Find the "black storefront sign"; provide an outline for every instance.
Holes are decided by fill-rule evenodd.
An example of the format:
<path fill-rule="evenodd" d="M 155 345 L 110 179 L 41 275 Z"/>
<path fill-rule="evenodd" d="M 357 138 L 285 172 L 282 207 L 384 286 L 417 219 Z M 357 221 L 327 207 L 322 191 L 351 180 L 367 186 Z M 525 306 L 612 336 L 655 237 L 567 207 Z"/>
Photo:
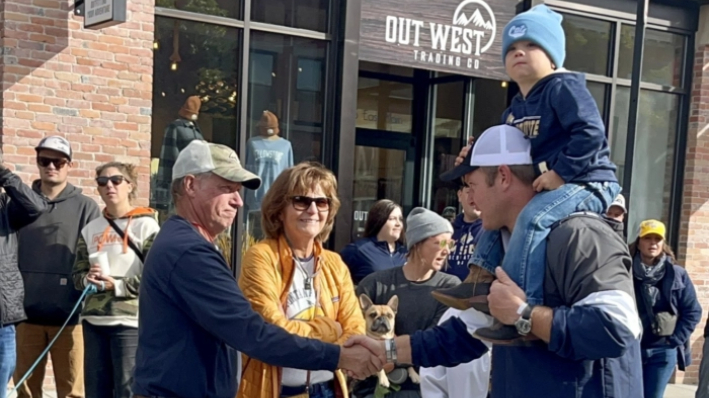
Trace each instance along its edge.
<path fill-rule="evenodd" d="M 516 0 L 362 0 L 359 60 L 441 71 L 494 79 L 507 79 L 502 62 L 501 46 L 502 42 L 502 30 L 515 14 Z"/>

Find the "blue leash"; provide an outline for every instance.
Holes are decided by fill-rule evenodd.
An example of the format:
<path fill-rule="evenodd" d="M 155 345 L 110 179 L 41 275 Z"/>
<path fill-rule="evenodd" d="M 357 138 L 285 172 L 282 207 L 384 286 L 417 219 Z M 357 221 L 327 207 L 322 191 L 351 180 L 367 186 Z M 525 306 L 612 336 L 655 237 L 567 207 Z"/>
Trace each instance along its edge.
<path fill-rule="evenodd" d="M 53 345 L 64 330 L 68 323 L 75 313 L 87 295 L 93 294 L 97 292 L 97 288 L 92 284 L 88 284 L 82 293 L 81 297 L 79 298 L 70 314 L 58 332 L 45 349 L 34 363 L 18 383 L 16 383 L 12 391 L 7 395 L 9 396 L 16 392 L 17 390 L 33 372 L 36 367 L 47 354 Z"/>

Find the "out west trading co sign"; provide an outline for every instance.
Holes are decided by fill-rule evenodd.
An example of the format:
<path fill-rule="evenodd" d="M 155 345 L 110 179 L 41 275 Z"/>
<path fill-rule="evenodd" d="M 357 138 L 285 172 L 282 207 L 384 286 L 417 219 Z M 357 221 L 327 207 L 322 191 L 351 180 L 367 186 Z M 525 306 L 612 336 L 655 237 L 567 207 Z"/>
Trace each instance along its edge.
<path fill-rule="evenodd" d="M 390 64 L 498 79 L 507 79 L 502 62 L 501 48 L 502 40 L 501 31 L 515 14 L 516 0 L 363 0 L 360 39 L 360 60 Z"/>
<path fill-rule="evenodd" d="M 84 0 L 84 27 L 96 29 L 112 26 L 121 23 L 126 22 L 126 4 L 127 0 Z"/>

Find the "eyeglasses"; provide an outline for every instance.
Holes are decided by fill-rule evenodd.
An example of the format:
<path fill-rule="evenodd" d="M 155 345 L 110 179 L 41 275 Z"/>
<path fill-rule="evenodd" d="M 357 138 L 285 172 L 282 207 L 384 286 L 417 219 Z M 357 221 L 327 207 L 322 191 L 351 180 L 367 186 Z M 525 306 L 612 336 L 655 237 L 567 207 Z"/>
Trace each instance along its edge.
<path fill-rule="evenodd" d="M 124 182 L 124 181 L 129 182 L 124 176 L 120 175 L 115 175 L 111 176 L 105 176 L 97 177 L 96 180 L 98 186 L 103 187 L 107 186 L 107 185 L 109 181 L 115 186 L 119 185 Z"/>
<path fill-rule="evenodd" d="M 306 196 L 294 196 L 290 198 L 290 199 L 293 206 L 296 210 L 301 211 L 305 211 L 311 207 L 312 203 L 316 203 L 316 207 L 319 212 L 324 212 L 330 210 L 331 199 L 326 197 L 319 197 L 315 198 Z"/>
<path fill-rule="evenodd" d="M 447 248 L 451 251 L 454 247 L 455 249 L 456 241 L 452 239 L 444 240 L 446 239 L 442 240 L 439 243 L 441 249 L 445 249 Z"/>
<path fill-rule="evenodd" d="M 55 169 L 60 169 L 69 163 L 69 160 L 65 158 L 55 158 L 41 157 L 37 157 L 37 161 L 38 165 L 45 168 L 49 166 L 50 164 L 54 164 Z"/>

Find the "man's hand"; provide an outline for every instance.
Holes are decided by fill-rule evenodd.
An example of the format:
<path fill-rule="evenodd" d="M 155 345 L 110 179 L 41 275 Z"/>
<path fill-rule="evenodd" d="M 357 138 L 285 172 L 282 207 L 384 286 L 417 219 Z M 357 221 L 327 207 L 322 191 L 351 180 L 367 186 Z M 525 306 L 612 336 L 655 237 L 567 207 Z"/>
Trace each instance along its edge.
<path fill-rule="evenodd" d="M 383 342 L 376 341 L 365 336 L 354 336 L 346 342 L 341 350 L 340 358 L 338 364 L 338 368 L 346 370 L 349 376 L 361 380 L 373 375 L 380 371 L 386 362 L 386 356 Z"/>
<path fill-rule="evenodd" d="M 537 178 L 533 183 L 533 187 L 536 192 L 540 192 L 544 190 L 548 190 L 549 191 L 557 189 L 565 183 L 563 179 L 553 170 L 550 170 Z"/>
<path fill-rule="evenodd" d="M 474 137 L 471 136 L 468 140 L 468 145 L 463 147 L 455 161 L 454 165 L 457 166 L 463 163 L 464 160 L 468 153 L 471 149 L 474 141 Z"/>
<path fill-rule="evenodd" d="M 488 301 L 491 315 L 504 324 L 512 325 L 521 317 L 517 312 L 520 306 L 526 302 L 526 295 L 518 285 L 503 271 L 501 267 L 497 267 L 495 271 L 497 279 L 492 283 L 488 297 Z"/>

